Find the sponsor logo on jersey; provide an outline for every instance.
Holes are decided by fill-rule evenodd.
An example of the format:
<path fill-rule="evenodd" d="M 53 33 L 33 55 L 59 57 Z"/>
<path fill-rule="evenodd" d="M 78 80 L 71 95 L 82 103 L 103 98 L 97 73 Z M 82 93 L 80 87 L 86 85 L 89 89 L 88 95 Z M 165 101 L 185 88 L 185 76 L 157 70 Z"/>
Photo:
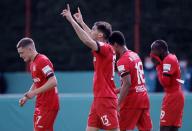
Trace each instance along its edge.
<path fill-rule="evenodd" d="M 137 93 L 142 92 L 144 92 L 148 89 L 144 88 L 146 87 L 142 85 L 140 86 L 136 86 L 135 88 Z"/>

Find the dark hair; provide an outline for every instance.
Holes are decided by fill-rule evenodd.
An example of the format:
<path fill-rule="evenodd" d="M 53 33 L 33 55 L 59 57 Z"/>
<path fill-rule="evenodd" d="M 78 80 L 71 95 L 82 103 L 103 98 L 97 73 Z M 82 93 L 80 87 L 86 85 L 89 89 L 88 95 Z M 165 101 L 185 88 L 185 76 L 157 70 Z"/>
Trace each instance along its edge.
<path fill-rule="evenodd" d="M 107 22 L 101 21 L 97 21 L 99 22 L 95 22 L 94 24 L 97 28 L 97 29 L 103 33 L 104 34 L 104 38 L 107 39 L 110 37 L 112 30 L 111 24 L 110 24 Z"/>
<path fill-rule="evenodd" d="M 157 40 L 153 42 L 152 47 L 156 48 L 157 49 L 161 49 L 165 51 L 168 51 L 168 47 L 167 43 L 163 40 Z"/>
<path fill-rule="evenodd" d="M 34 45 L 34 41 L 30 38 L 24 37 L 26 38 L 22 38 L 18 43 L 16 47 L 18 48 L 22 47 L 26 47 L 30 45 Z"/>
<path fill-rule="evenodd" d="M 113 31 L 109 39 L 109 43 L 112 45 L 116 44 L 115 43 L 121 46 L 124 46 L 126 44 L 125 39 L 125 38 L 122 32 L 118 31 Z"/>

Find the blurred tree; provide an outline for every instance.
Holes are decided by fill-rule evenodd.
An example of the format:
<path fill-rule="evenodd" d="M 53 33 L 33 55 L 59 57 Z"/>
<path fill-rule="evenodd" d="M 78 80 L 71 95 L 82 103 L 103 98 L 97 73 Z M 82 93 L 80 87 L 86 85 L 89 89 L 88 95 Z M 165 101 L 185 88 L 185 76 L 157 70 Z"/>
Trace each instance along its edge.
<path fill-rule="evenodd" d="M 93 0 L 89 1 L 83 0 L 72 0 L 74 1 L 66 0 L 67 1 L 60 0 L 56 1 L 50 0 L 42 1 L 44 0 L 31 0 L 31 9 L 32 14 L 31 23 L 31 36 L 34 40 L 40 53 L 46 54 L 53 62 L 56 70 L 93 70 L 92 63 L 91 50 L 86 47 L 82 44 L 69 24 L 66 20 L 60 16 L 60 12 L 65 8 L 68 2 L 71 6 L 72 14 L 77 10 L 78 5 L 81 9 L 85 22 L 91 27 L 95 21 L 105 20 L 111 23 L 113 27 L 113 30 L 120 30 L 125 34 L 128 46 L 132 50 L 134 46 L 133 43 L 134 39 L 133 35 L 134 19 L 134 0 L 123 0 L 119 1 L 115 0 L 105 0 L 101 1 Z M 187 54 L 188 59 L 192 56 L 192 47 L 191 43 L 192 39 L 190 36 L 192 33 L 192 18 L 190 17 L 192 10 L 191 8 L 192 4 L 192 0 L 157 0 L 143 1 L 141 0 L 141 43 L 140 56 L 143 58 L 149 54 L 150 46 L 151 42 L 157 39 L 163 39 L 167 41 L 172 51 L 177 52 L 176 54 L 180 55 L 184 54 L 186 49 L 189 50 Z M 15 47 L 18 41 L 24 36 L 25 28 L 25 4 L 23 0 L 0 0 L 0 14 L 1 18 L 0 25 L 0 41 L 1 45 L 0 52 L 1 55 L 0 66 L 1 71 L 20 71 L 25 70 L 25 64 L 19 58 Z"/>

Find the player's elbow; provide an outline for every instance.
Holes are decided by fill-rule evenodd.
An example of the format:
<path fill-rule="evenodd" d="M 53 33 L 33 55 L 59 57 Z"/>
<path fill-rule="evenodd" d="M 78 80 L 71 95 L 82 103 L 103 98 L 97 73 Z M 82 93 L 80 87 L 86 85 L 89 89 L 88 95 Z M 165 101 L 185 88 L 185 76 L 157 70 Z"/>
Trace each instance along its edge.
<path fill-rule="evenodd" d="M 54 87 L 57 86 L 57 80 L 55 76 L 54 78 L 54 82 L 53 83 Z"/>
<path fill-rule="evenodd" d="M 54 76 L 50 79 L 51 87 L 53 88 L 57 86 L 57 80 L 55 76 Z"/>

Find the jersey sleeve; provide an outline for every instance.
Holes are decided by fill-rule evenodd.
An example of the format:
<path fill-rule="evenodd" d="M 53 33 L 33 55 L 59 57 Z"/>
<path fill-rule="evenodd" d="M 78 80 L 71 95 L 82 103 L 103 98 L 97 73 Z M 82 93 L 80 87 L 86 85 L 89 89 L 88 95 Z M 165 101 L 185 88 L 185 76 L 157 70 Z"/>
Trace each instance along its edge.
<path fill-rule="evenodd" d="M 168 58 L 164 60 L 163 63 L 163 74 L 172 75 L 175 73 L 177 64 L 176 63 L 174 60 L 175 59 Z"/>
<path fill-rule="evenodd" d="M 52 64 L 48 59 L 41 59 L 38 65 L 38 68 L 39 70 L 46 79 L 48 79 L 53 76 L 54 76 L 54 72 Z"/>
<path fill-rule="evenodd" d="M 117 64 L 117 68 L 120 75 L 122 77 L 127 75 L 130 74 L 130 70 L 128 64 L 129 66 L 128 62 L 120 61 L 118 61 Z"/>

